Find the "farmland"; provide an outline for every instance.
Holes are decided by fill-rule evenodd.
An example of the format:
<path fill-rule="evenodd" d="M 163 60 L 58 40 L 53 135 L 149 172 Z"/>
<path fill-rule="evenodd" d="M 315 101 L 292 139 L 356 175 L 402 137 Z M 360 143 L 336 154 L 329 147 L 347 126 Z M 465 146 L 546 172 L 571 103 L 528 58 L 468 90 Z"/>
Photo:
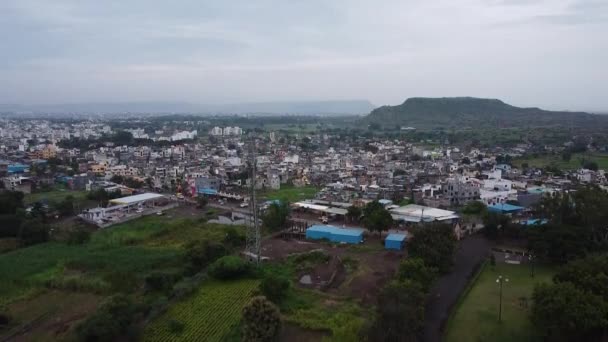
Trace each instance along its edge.
<path fill-rule="evenodd" d="M 550 282 L 553 274 L 553 269 L 538 267 L 535 271 L 535 276 L 531 278 L 529 266 L 520 265 L 498 264 L 494 268 L 488 265 L 484 268 L 466 296 L 455 310 L 454 315 L 448 323 L 446 336 L 445 340 L 449 342 L 454 341 L 481 341 L 485 340 L 500 341 L 533 341 L 538 339 L 529 320 L 529 307 L 534 286 L 541 282 Z M 503 291 L 502 323 L 498 322 L 498 312 L 499 290 L 496 279 L 499 275 L 508 278 L 509 282 L 504 284 Z"/>
<path fill-rule="evenodd" d="M 599 169 L 608 169 L 608 155 L 599 153 L 585 153 L 587 154 L 577 153 L 578 154 L 573 154 L 569 160 L 565 160 L 559 155 L 543 155 L 535 157 L 519 158 L 514 161 L 514 164 L 519 167 L 526 164 L 530 167 L 542 168 L 552 166 L 562 170 L 574 170 L 579 168 L 583 165 L 583 160 L 597 162 Z"/>
<path fill-rule="evenodd" d="M 231 332 L 231 328 L 239 323 L 242 308 L 257 288 L 259 281 L 251 279 L 221 282 L 217 281 L 210 281 L 204 284 L 197 293 L 183 301 L 171 306 L 167 313 L 150 324 L 144 334 L 143 341 L 217 341 L 224 340 L 225 336 Z M 183 324 L 183 330 L 176 332 L 171 331 L 171 322 L 178 322 Z"/>
<path fill-rule="evenodd" d="M 65 322 L 56 320 L 46 332 L 55 338 L 71 333 L 75 324 L 92 312 L 103 298 L 126 291 L 130 293 L 137 292 L 147 301 L 153 301 L 161 294 L 155 292 L 143 293 L 145 277 L 154 272 L 171 272 L 183 275 L 186 265 L 184 259 L 187 244 L 196 241 L 222 241 L 228 228 L 242 235 L 242 228 L 208 224 L 204 220 L 173 218 L 174 212 L 168 212 L 166 216 L 150 216 L 95 232 L 88 241 L 80 244 L 70 244 L 60 241 L 53 241 L 23 248 L 0 255 L 0 272 L 3 276 L 0 286 L 0 306 L 14 319 L 8 328 L 0 331 L 0 338 L 11 336 L 27 327 L 32 331 L 51 323 L 49 320 L 65 319 Z M 83 305 L 73 305 L 65 307 L 59 303 L 73 303 L 72 296 L 81 296 Z M 31 307 L 37 310 L 25 310 Z"/>

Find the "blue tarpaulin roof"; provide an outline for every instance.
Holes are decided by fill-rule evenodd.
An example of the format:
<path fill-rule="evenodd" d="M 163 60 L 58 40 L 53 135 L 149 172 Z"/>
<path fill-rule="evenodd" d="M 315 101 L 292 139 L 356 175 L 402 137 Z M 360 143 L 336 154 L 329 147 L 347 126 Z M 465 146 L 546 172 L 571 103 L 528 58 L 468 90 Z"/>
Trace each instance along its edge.
<path fill-rule="evenodd" d="M 341 228 L 336 227 L 328 225 L 313 225 L 306 230 L 325 232 L 332 234 L 344 235 L 351 236 L 358 236 L 362 235 L 363 231 L 363 230 L 359 229 Z"/>
<path fill-rule="evenodd" d="M 391 241 L 395 241 L 400 242 L 405 240 L 407 236 L 404 234 L 400 234 L 390 233 L 386 238 L 386 240 Z"/>

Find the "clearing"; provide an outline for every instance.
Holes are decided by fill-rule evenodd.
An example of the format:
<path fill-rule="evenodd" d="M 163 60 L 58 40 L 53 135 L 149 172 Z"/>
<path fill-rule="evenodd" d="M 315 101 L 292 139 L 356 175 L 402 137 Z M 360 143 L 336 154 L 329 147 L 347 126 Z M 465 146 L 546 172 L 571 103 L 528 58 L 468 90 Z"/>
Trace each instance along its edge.
<path fill-rule="evenodd" d="M 281 186 L 281 189 L 277 190 L 269 190 L 263 193 L 261 197 L 271 200 L 280 200 L 284 202 L 292 203 L 307 199 L 315 198 L 314 197 L 318 191 L 317 187 L 309 186 L 301 187 L 285 186 Z"/>

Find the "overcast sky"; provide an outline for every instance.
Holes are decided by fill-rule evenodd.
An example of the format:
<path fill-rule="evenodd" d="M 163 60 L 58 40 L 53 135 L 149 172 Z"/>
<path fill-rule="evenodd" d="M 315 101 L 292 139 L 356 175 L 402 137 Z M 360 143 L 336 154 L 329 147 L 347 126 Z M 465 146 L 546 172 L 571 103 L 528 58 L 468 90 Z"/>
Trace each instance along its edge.
<path fill-rule="evenodd" d="M 36 103 L 154 101 L 188 101 L 198 103 L 305 100 L 366 99 L 377 105 L 402 103 L 408 97 L 470 96 L 499 98 L 516 105 L 545 107 L 552 109 L 608 110 L 608 0 L 326 0 L 172 0 L 0 0 L 0 103 Z"/>

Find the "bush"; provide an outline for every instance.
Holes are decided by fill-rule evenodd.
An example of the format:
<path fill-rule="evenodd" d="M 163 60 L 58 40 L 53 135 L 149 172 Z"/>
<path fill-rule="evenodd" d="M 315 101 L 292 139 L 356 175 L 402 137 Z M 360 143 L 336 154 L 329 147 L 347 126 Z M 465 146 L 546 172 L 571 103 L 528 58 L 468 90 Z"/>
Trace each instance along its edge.
<path fill-rule="evenodd" d="M 145 277 L 145 282 L 146 290 L 151 291 L 165 291 L 171 289 L 174 283 L 182 276 L 181 272 L 177 271 L 157 271 L 153 272 Z"/>
<path fill-rule="evenodd" d="M 227 254 L 228 252 L 226 248 L 222 245 L 217 243 L 213 243 L 208 241 L 204 241 L 191 244 L 187 247 L 186 256 L 187 261 L 189 261 L 192 273 L 195 273 L 201 270 L 219 258 Z"/>
<path fill-rule="evenodd" d="M 78 340 L 83 341 L 110 341 L 114 340 L 119 336 L 128 332 L 136 315 L 139 310 L 130 297 L 125 295 L 117 295 L 110 298 L 102 304 L 98 311 L 80 324 L 76 329 Z"/>
<path fill-rule="evenodd" d="M 249 263 L 238 257 L 234 256 L 225 256 L 215 261 L 215 262 L 209 266 L 209 274 L 216 278 L 221 279 L 234 279 L 248 275 L 251 269 Z"/>
<path fill-rule="evenodd" d="M 273 274 L 269 274 L 264 278 L 260 284 L 260 290 L 262 294 L 275 303 L 280 303 L 286 295 L 288 290 L 289 290 L 290 284 L 289 280 L 283 277 Z"/>
<path fill-rule="evenodd" d="M 281 322 L 280 313 L 277 307 L 263 296 L 259 296 L 251 299 L 251 300 L 243 309 L 243 341 L 272 341 L 277 337 L 281 327 Z"/>
<path fill-rule="evenodd" d="M 226 230 L 226 234 L 223 240 L 224 244 L 228 245 L 234 248 L 236 247 L 240 247 L 245 245 L 245 236 L 241 234 L 234 228 L 229 228 Z"/>

